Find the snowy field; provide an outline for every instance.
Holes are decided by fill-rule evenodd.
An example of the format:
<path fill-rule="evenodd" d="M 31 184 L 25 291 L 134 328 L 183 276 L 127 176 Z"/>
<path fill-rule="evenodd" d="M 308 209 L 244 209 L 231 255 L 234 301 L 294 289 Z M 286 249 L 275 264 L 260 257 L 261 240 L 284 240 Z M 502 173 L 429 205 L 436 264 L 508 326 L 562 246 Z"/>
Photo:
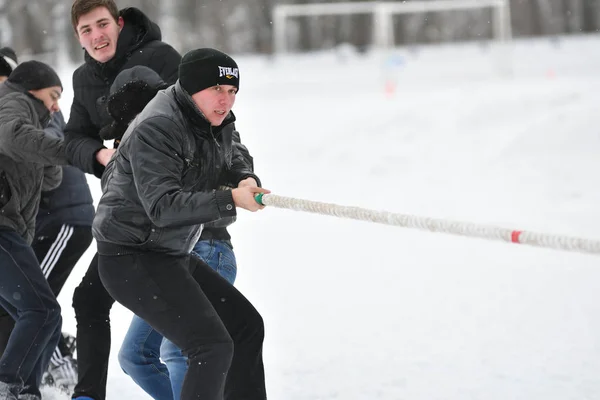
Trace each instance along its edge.
<path fill-rule="evenodd" d="M 497 225 L 508 228 L 600 238 L 600 35 L 557 40 L 519 41 L 501 54 L 491 46 L 463 45 L 397 50 L 390 54 L 358 54 L 350 50 L 278 58 L 238 57 L 242 79 L 235 111 L 242 138 L 255 157 L 255 167 L 265 186 L 275 194 L 417 215 Z M 569 400 L 600 399 L 600 257 L 596 256 L 501 243 L 268 208 L 255 214 L 242 211 L 231 231 L 239 265 L 236 285 L 256 305 L 266 321 L 266 337 L 264 351 L 269 399 L 282 400 L 507 400 Z M 112 311 L 113 347 L 108 386 L 108 400 L 150 398 L 120 370 L 116 355 L 132 314 L 117 304 Z M 91 249 L 77 267 L 59 298 L 64 308 L 64 330 L 75 333 L 71 296 L 93 254 Z M 72 92 L 67 86 L 62 104 L 68 114 Z M 61 68 L 64 83 L 70 86 L 72 67 Z M 100 181 L 90 176 L 89 182 L 98 198 Z"/>

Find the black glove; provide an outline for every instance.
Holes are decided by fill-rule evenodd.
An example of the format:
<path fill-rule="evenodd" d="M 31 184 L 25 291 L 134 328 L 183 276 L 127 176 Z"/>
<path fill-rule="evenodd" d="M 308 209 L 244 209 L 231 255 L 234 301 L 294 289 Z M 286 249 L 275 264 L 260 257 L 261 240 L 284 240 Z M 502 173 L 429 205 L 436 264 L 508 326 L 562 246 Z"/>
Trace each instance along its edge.
<path fill-rule="evenodd" d="M 103 127 L 99 132 L 99 136 L 104 140 L 114 140 L 112 139 L 120 140 L 125 132 L 129 124 L 123 123 L 118 123 L 114 120 L 112 123 Z"/>

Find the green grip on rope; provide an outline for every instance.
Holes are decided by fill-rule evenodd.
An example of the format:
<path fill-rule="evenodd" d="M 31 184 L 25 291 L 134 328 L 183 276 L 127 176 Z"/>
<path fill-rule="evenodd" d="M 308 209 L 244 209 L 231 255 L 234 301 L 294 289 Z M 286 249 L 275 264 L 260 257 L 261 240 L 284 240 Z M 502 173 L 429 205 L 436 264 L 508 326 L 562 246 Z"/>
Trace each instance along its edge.
<path fill-rule="evenodd" d="M 259 193 L 255 195 L 255 201 L 259 204 L 263 206 L 266 205 L 263 202 L 263 193 Z"/>

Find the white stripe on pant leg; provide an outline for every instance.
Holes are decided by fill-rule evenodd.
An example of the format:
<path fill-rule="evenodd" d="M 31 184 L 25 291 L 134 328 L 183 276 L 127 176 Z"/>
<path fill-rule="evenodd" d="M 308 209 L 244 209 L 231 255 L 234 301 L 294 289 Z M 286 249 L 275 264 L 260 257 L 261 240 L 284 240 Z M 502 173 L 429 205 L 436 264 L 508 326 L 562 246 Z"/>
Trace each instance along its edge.
<path fill-rule="evenodd" d="M 63 360 L 64 358 L 58 347 L 57 345 L 51 357 L 50 363 L 55 367 L 60 365 L 63 364 Z"/>
<path fill-rule="evenodd" d="M 59 367 L 62 374 L 63 381 L 58 383 L 65 384 L 73 384 L 73 385 L 77 383 L 77 372 L 73 367 L 73 365 L 69 362 L 65 362 Z"/>
<path fill-rule="evenodd" d="M 44 275 L 47 279 L 54 268 L 62 253 L 66 247 L 69 239 L 70 239 L 74 231 L 72 226 L 63 224 L 55 240 L 48 251 L 40 266 Z M 55 367 L 64 363 L 64 357 L 57 346 L 52 354 L 50 362 Z"/>
<path fill-rule="evenodd" d="M 63 236 L 67 227 L 67 226 L 63 224 L 60 230 L 55 239 L 55 240 L 49 248 L 44 258 L 40 264 L 40 266 L 45 277 L 48 278 L 49 274 L 46 273 L 48 268 L 48 264 L 50 264 L 52 258 L 53 260 L 53 255 L 57 247 L 62 241 Z"/>
<path fill-rule="evenodd" d="M 68 241 L 71 237 L 73 233 L 73 227 L 69 225 L 62 225 L 61 229 L 56 239 L 50 248 L 48 252 L 44 258 L 40 266 L 44 275 L 47 279 L 59 260 L 62 253 L 66 247 Z"/>
<path fill-rule="evenodd" d="M 41 266 L 43 272 L 45 277 L 48 278 L 51 272 L 60 258 L 60 255 L 66 246 L 66 241 L 71 237 L 73 228 L 68 225 L 62 225 L 62 226 L 54 242 L 49 249 L 40 266 Z"/>

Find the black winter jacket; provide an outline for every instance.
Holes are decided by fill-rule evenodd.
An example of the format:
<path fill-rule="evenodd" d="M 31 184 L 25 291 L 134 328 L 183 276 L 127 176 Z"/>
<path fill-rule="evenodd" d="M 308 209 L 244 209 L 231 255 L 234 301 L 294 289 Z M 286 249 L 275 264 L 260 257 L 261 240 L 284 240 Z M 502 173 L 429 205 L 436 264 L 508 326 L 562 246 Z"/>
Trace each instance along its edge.
<path fill-rule="evenodd" d="M 19 85 L 6 81 L 0 85 L 0 226 L 16 230 L 30 245 L 33 239 L 35 228 L 35 219 L 39 206 L 41 191 L 54 189 L 61 183 L 62 171 L 58 165 L 68 164 L 64 151 L 64 144 L 62 140 L 46 134 L 43 129 L 50 119 L 50 113 L 43 103 Z"/>
<path fill-rule="evenodd" d="M 62 172 L 63 176 L 62 181 L 56 189 L 42 192 L 39 209 L 36 220 L 36 236 L 43 235 L 46 229 L 53 229 L 64 224 L 75 226 L 87 226 L 91 227 L 95 212 L 92 195 L 85 174 L 78 168 L 71 166 L 62 166 Z M 53 113 L 50 123 L 46 129 L 45 133 L 58 139 L 64 139 L 65 120 L 61 112 Z"/>
<path fill-rule="evenodd" d="M 106 109 L 106 102 L 111 85 L 119 72 L 137 65 L 144 65 L 156 71 L 166 83 L 172 84 L 176 82 L 181 55 L 169 45 L 161 41 L 161 32 L 159 27 L 137 8 L 126 8 L 120 13 L 126 23 L 119 35 L 115 57 L 106 63 L 98 63 L 85 52 L 85 63 L 73 73 L 73 84 L 74 96 L 69 119 L 65 132 L 66 151 L 71 163 L 85 172 L 101 177 L 105 167 L 96 161 L 96 153 L 105 147 L 99 135 L 100 129 L 112 121 Z"/>
<path fill-rule="evenodd" d="M 158 93 L 130 125 L 120 143 L 117 153 L 109 163 L 102 180 L 103 195 L 99 203 L 92 231 L 98 245 L 98 253 L 107 255 L 122 254 L 139 251 L 153 251 L 179 255 L 189 254 L 201 234 L 202 224 L 236 215 L 236 210 L 230 190 L 217 190 L 221 185 L 236 186 L 243 178 L 254 177 L 260 185 L 259 179 L 250 171 L 232 140 L 235 118 L 232 112 L 220 127 L 211 127 L 191 98 L 178 83 Z"/>

